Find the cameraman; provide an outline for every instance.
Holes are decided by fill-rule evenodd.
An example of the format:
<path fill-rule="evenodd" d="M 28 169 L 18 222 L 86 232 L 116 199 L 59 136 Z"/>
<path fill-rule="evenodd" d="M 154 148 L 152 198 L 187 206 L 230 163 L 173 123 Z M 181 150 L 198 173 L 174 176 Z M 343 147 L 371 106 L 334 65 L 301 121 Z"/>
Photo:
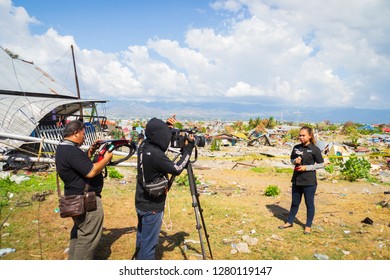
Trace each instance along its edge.
<path fill-rule="evenodd" d="M 137 176 L 137 181 L 135 199 L 135 204 L 138 220 L 135 259 L 140 260 L 154 260 L 156 247 L 158 243 L 159 235 L 161 228 L 167 192 L 157 197 L 150 196 L 144 191 L 143 186 L 144 183 L 143 176 L 145 177 L 145 182 L 150 182 L 158 178 L 169 174 L 178 175 L 187 167 L 194 145 L 194 137 L 190 134 L 188 142 L 181 152 L 182 156 L 176 163 L 169 159 L 165 154 L 170 145 L 172 134 L 171 129 L 176 121 L 174 116 L 165 122 L 157 118 L 153 118 L 147 123 L 145 131 L 146 139 L 141 143 L 137 153 L 138 157 Z M 141 153 L 142 153 L 143 169 L 141 169 L 140 162 Z"/>
<path fill-rule="evenodd" d="M 73 221 L 73 227 L 70 233 L 70 238 L 68 260 L 89 260 L 93 259 L 95 250 L 100 240 L 103 229 L 103 220 L 104 216 L 101 198 L 101 192 L 103 188 L 103 177 L 101 173 L 103 169 L 113 156 L 111 152 L 105 153 L 103 160 L 93 163 L 90 158 L 99 146 L 96 142 L 92 145 L 86 153 L 79 148 L 83 143 L 85 138 L 85 125 L 77 119 L 68 123 L 63 130 L 63 135 L 64 141 L 61 142 L 56 151 L 55 160 L 57 173 L 64 183 L 64 191 L 65 195 L 82 195 L 87 181 L 90 186 L 90 191 L 96 191 L 97 209 L 80 216 L 72 217 Z"/>

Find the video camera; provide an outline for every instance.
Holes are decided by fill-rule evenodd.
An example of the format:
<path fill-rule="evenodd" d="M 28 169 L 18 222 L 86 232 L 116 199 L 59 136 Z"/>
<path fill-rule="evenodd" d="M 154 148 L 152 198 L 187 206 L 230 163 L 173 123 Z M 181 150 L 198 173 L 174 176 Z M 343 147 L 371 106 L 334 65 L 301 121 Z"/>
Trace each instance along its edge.
<path fill-rule="evenodd" d="M 172 148 L 182 148 L 185 146 L 186 140 L 190 139 L 189 138 L 189 135 L 192 134 L 194 135 L 195 146 L 198 147 L 204 147 L 205 145 L 205 137 L 202 135 L 196 135 L 194 134 L 198 131 L 195 129 L 189 129 L 191 130 L 186 129 L 182 130 L 174 128 L 172 128 L 171 131 L 172 132 L 171 145 Z"/>
<path fill-rule="evenodd" d="M 122 147 L 126 148 L 127 155 L 115 161 L 110 161 L 108 165 L 116 165 L 128 159 L 135 153 L 136 149 L 135 144 L 133 143 L 129 140 L 121 139 L 117 139 L 119 140 L 101 140 L 97 142 L 97 146 L 102 146 L 99 151 L 95 154 L 95 158 L 94 161 L 96 162 L 101 160 L 104 158 L 104 154 L 108 151 L 108 152 L 112 152 Z"/>

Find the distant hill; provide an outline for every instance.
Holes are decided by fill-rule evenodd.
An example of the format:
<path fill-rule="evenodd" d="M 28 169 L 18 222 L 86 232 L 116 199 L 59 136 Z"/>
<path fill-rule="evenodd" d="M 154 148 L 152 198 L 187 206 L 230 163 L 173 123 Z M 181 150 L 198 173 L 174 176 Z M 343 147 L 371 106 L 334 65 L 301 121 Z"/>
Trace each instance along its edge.
<path fill-rule="evenodd" d="M 106 113 L 110 118 L 119 119 L 128 119 L 136 117 L 144 118 L 159 117 L 164 118 L 176 114 L 179 119 L 208 120 L 214 120 L 216 119 L 228 121 L 233 120 L 246 120 L 257 117 L 264 118 L 274 117 L 278 120 L 300 122 L 318 122 L 328 120 L 333 123 L 344 123 L 348 121 L 365 124 L 382 123 L 390 123 L 390 110 L 378 110 L 368 109 L 346 108 L 284 108 L 276 106 L 267 106 L 256 104 L 213 103 L 189 103 L 173 102 L 169 103 L 163 102 L 116 101 L 115 101 L 109 101 L 106 105 Z"/>

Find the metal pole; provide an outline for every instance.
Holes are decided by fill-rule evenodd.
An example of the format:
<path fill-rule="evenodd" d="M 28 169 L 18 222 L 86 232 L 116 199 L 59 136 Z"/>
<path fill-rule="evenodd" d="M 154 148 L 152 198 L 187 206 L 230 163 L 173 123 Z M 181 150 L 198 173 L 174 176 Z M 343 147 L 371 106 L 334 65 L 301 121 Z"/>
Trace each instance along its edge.
<path fill-rule="evenodd" d="M 17 139 L 15 140 L 29 141 L 34 143 L 37 142 L 41 142 L 49 144 L 58 145 L 60 144 L 60 141 L 47 139 L 45 138 L 41 138 L 26 136 L 13 134 L 0 132 L 0 139 L 2 138 Z M 117 151 L 113 151 L 114 155 L 118 155 L 125 156 L 128 154 L 123 152 Z M 88 150 L 89 148 L 90 147 L 86 145 L 83 145 L 79 147 L 83 150 Z"/>
<path fill-rule="evenodd" d="M 71 45 L 72 56 L 73 60 L 74 71 L 75 77 L 76 87 L 78 99 L 82 99 L 81 98 L 80 92 L 78 79 L 76 66 L 74 52 L 73 45 Z M 83 118 L 83 112 L 81 104 L 80 105 L 80 118 Z"/>
<path fill-rule="evenodd" d="M 31 162 L 50 163 L 55 163 L 55 159 L 53 158 L 35 157 L 29 157 L 29 159 Z M 131 167 L 135 167 L 138 165 L 135 163 L 126 162 L 122 162 L 117 164 L 114 166 Z M 6 156 L 0 155 L 0 161 L 3 162 L 7 161 L 9 157 L 10 156 Z M 20 158 L 17 157 L 13 158 L 13 161 L 17 161 L 21 162 L 26 160 L 26 158 L 18 157 Z"/>

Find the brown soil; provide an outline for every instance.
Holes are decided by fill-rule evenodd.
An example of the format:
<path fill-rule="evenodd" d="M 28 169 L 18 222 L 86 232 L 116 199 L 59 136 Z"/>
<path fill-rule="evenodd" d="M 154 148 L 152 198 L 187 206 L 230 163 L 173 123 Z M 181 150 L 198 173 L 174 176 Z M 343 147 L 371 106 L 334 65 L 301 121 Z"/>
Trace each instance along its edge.
<path fill-rule="evenodd" d="M 355 260 L 378 259 L 390 260 L 390 208 L 378 205 L 389 200 L 389 196 L 383 193 L 390 190 L 389 184 L 374 184 L 362 181 L 352 183 L 327 177 L 322 172 L 318 174 L 319 182 L 315 200 L 316 204 L 316 212 L 311 236 L 303 235 L 303 226 L 306 220 L 306 211 L 303 201 L 293 228 L 280 231 L 277 227 L 285 222 L 291 201 L 290 174 L 271 172 L 265 173 L 257 173 L 250 170 L 251 166 L 290 166 L 284 164 L 286 158 L 244 158 L 231 149 L 226 149 L 219 153 L 201 155 L 193 165 L 195 177 L 203 183 L 199 189 L 201 206 L 214 259 L 314 259 L 314 254 L 318 253 L 327 255 L 332 259 L 350 259 Z M 61 219 L 53 210 L 57 205 L 56 195 L 47 196 L 46 202 L 35 203 L 29 208 L 17 209 L 8 222 L 12 225 L 8 228 L 3 228 L 2 233 L 11 232 L 11 235 L 2 238 L 2 247 L 16 247 L 16 252 L 2 257 L 2 259 L 66 259 L 66 251 L 71 223 L 70 219 Z M 137 224 L 134 206 L 135 172 L 134 168 L 117 168 L 125 177 L 121 179 L 107 178 L 103 195 L 105 219 L 103 236 L 97 252 L 97 259 L 131 259 L 135 247 L 136 229 Z M 194 241 L 199 241 L 189 188 L 175 184 L 170 193 L 166 208 L 157 258 L 176 260 L 201 258 L 200 246 Z M 242 241 L 245 234 L 258 240 L 258 244 L 249 246 L 250 253 L 237 253 L 231 250 Z M 263 194 L 268 185 L 277 185 L 281 190 L 281 194 L 276 197 L 268 197 Z M 361 222 L 368 216 L 374 223 L 370 225 Z M 207 246 L 206 251 L 209 258 Z"/>

